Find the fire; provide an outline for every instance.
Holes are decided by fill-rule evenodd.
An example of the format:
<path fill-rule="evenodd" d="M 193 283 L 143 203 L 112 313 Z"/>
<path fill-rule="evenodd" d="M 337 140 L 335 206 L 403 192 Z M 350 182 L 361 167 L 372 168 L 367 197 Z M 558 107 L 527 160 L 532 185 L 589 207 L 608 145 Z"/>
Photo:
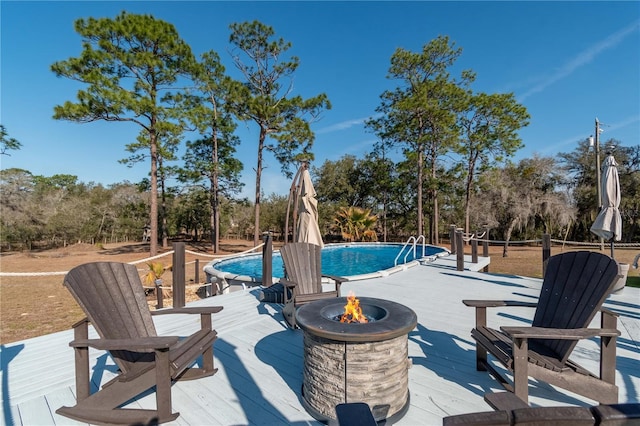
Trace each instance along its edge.
<path fill-rule="evenodd" d="M 358 300 L 353 292 L 350 292 L 347 298 L 347 303 L 344 308 L 344 314 L 340 318 L 340 322 L 345 323 L 366 323 L 369 321 L 363 313 Z"/>

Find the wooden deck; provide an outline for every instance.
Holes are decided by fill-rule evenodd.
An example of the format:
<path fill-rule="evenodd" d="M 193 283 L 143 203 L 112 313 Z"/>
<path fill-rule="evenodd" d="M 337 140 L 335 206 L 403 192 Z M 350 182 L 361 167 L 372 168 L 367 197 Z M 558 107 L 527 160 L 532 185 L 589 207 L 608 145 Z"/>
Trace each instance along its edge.
<path fill-rule="evenodd" d="M 469 334 L 474 322 L 474 311 L 461 303 L 461 299 L 490 298 L 532 301 L 537 297 L 542 280 L 522 277 L 490 274 L 467 270 L 459 272 L 446 261 L 439 260 L 431 264 L 416 266 L 388 276 L 342 284 L 343 295 L 353 290 L 356 295 L 389 299 L 410 307 L 418 314 L 418 326 L 409 334 L 409 355 L 413 364 L 409 372 L 410 408 L 397 425 L 440 425 L 444 416 L 491 409 L 482 399 L 485 392 L 500 389 L 487 373 L 475 371 L 474 344 Z M 220 371 L 212 377 L 189 382 L 180 382 L 173 386 L 173 409 L 181 414 L 173 425 L 241 425 L 320 424 L 306 412 L 301 403 L 302 367 L 302 332 L 285 327 L 280 305 L 259 303 L 255 288 L 202 300 L 193 305 L 222 305 L 225 309 L 214 317 L 214 327 L 220 335 L 214 346 L 215 362 Z M 73 335 L 70 330 L 1 346 L 2 402 L 1 423 L 8 425 L 29 425 L 78 424 L 54 413 L 57 407 L 74 404 L 73 351 L 67 346 Z M 608 298 L 604 306 L 620 314 L 617 360 L 617 383 L 620 388 L 620 402 L 640 402 L 640 288 L 627 288 Z M 530 404 L 536 406 L 572 405 L 589 406 L 594 402 L 547 385 L 530 381 Z M 184 335 L 198 328 L 199 318 L 180 316 L 155 316 L 158 332 L 164 335 Z M 489 324 L 523 325 L 529 322 L 533 311 L 525 308 L 489 310 Z M 579 343 L 572 358 L 591 371 L 597 372 L 597 339 Z M 96 386 L 113 376 L 114 363 L 103 353 L 92 351 L 92 375 Z M 153 407 L 156 398 L 151 394 L 134 401 L 132 406 Z"/>

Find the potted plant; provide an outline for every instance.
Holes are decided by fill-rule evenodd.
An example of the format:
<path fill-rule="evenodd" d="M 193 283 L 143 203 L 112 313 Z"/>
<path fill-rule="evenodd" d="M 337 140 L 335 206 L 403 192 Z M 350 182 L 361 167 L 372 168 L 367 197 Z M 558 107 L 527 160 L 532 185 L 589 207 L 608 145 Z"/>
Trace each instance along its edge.
<path fill-rule="evenodd" d="M 144 284 L 154 284 L 157 288 L 163 283 L 161 278 L 165 271 L 170 268 L 164 266 L 162 262 L 149 262 L 147 263 L 149 270 L 144 277 Z"/>

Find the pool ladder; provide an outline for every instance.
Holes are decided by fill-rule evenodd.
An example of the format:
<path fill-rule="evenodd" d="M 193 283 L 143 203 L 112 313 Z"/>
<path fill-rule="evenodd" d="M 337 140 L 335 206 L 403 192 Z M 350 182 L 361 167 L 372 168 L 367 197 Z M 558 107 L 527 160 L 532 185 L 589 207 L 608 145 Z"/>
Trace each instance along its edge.
<path fill-rule="evenodd" d="M 424 235 L 420 235 L 416 237 L 414 236 L 409 237 L 396 257 L 394 261 L 394 266 L 398 266 L 398 261 L 401 256 L 405 251 L 408 247 L 403 259 L 403 264 L 407 262 L 407 258 L 412 252 L 414 260 L 416 257 L 417 246 L 421 240 L 422 242 L 422 257 L 426 256 L 425 255 L 426 249 L 426 240 Z"/>

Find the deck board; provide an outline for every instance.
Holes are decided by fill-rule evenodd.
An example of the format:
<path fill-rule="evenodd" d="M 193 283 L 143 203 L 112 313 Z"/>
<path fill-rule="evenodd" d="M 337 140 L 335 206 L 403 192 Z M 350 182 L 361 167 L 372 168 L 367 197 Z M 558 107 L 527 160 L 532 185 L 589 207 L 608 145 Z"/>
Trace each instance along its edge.
<path fill-rule="evenodd" d="M 25 402 L 20 410 L 20 417 L 23 424 L 28 425 L 36 425 L 40 424 L 44 425 L 49 424 L 54 424 L 55 422 L 54 418 L 46 398 L 43 395 Z"/>
<path fill-rule="evenodd" d="M 412 365 L 409 371 L 410 408 L 397 425 L 440 425 L 444 416 L 491 409 L 482 399 L 485 392 L 501 390 L 486 372 L 475 371 L 474 342 L 469 335 L 474 323 L 474 311 L 461 303 L 462 299 L 505 299 L 531 301 L 537 297 L 541 284 L 540 279 L 456 270 L 450 259 L 432 264 L 415 266 L 388 276 L 343 283 L 342 290 L 345 295 L 352 290 L 359 296 L 385 298 L 411 307 L 418 315 L 418 325 L 409 335 L 408 350 Z M 301 404 L 302 368 L 302 331 L 285 328 L 281 305 L 263 304 L 257 299 L 257 289 L 250 289 L 192 302 L 202 306 L 221 305 L 225 308 L 213 317 L 213 325 L 219 334 L 214 346 L 215 363 L 220 371 L 214 376 L 193 381 L 177 382 L 173 388 L 173 410 L 182 413 L 172 425 L 268 425 L 277 424 L 316 425 L 320 424 L 307 413 Z M 57 407 L 74 404 L 73 352 L 67 345 L 73 337 L 72 330 L 69 330 L 2 346 L 2 372 L 3 388 L 2 423 L 9 425 L 60 424 L 80 424 L 54 414 Z M 640 387 L 640 289 L 628 288 L 607 298 L 604 306 L 619 313 L 618 366 L 616 380 L 620 388 L 620 402 L 639 402 Z M 574 405 L 591 405 L 592 401 L 530 380 L 530 402 L 533 406 Z M 160 335 L 185 335 L 199 328 L 199 318 L 187 315 L 153 316 Z M 531 321 L 534 310 L 520 307 L 507 310 L 493 309 L 488 311 L 488 324 L 526 325 Z M 598 340 L 587 340 L 577 346 L 571 359 L 593 371 L 597 371 Z M 91 351 L 92 375 L 96 382 L 104 382 L 113 376 L 114 363 L 100 351 Z M 133 402 L 131 406 L 154 408 L 156 395 L 149 394 Z"/>

